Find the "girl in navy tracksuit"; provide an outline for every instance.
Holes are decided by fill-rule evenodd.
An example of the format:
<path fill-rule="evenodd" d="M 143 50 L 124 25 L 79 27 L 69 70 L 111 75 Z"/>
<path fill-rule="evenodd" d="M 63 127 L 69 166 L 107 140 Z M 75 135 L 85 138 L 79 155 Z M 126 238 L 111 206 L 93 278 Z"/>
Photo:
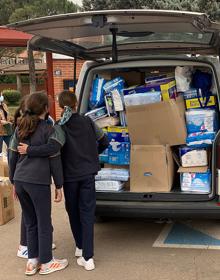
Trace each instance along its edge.
<path fill-rule="evenodd" d="M 76 249 L 75 256 L 78 257 L 77 263 L 82 266 L 87 270 L 91 270 L 95 268 L 93 257 L 94 253 L 94 222 L 96 202 L 95 181 L 95 176 L 100 169 L 98 154 L 105 150 L 108 146 L 108 141 L 102 130 L 97 127 L 93 121 L 89 118 L 81 115 L 76 112 L 77 102 L 76 95 L 68 91 L 64 91 L 59 96 L 59 104 L 63 111 L 62 118 L 59 123 L 64 131 L 65 133 L 66 141 L 61 152 L 64 176 L 64 191 L 66 208 L 69 218 L 71 228 L 76 244 Z M 50 156 L 45 145 L 41 146 L 28 146 L 27 151 L 29 157 L 37 156 Z"/>
<path fill-rule="evenodd" d="M 19 121 L 14 138 L 10 145 L 9 160 L 10 180 L 15 186 L 15 190 L 21 204 L 25 225 L 27 229 L 28 260 L 25 273 L 27 275 L 34 275 L 39 269 L 41 274 L 48 274 L 65 268 L 68 264 L 68 260 L 57 260 L 52 257 L 52 235 L 51 212 L 51 191 L 50 187 L 51 181 L 51 175 L 53 175 L 56 187 L 55 197 L 57 202 L 62 200 L 62 192 L 61 190 L 63 182 L 62 166 L 59 153 L 50 158 L 45 158 L 39 157 L 31 158 L 26 155 L 19 155 L 18 150 L 19 142 L 23 142 L 29 145 L 41 145 L 45 144 L 54 132 L 53 128 L 45 122 L 44 118 L 48 110 L 48 99 L 46 95 L 42 93 L 34 93 L 29 96 L 26 101 L 25 112 Z"/>

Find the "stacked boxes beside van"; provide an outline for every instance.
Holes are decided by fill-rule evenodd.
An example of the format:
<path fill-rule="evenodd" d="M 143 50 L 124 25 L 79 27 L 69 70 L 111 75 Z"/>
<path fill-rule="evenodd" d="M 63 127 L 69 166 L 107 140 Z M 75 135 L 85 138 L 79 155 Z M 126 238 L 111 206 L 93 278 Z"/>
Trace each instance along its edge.
<path fill-rule="evenodd" d="M 100 157 L 102 169 L 97 176 L 97 191 L 118 191 L 166 193 L 173 191 L 177 184 L 180 188 L 174 190 L 184 193 L 211 193 L 211 147 L 218 128 L 218 123 L 216 109 L 217 104 L 215 86 L 211 71 L 206 67 L 196 68 L 185 66 L 176 67 L 158 68 L 131 70 L 120 70 L 96 74 L 94 77 L 90 95 L 88 112 L 86 114 L 95 121 L 98 126 L 102 128 L 108 136 L 110 143 L 109 147 Z"/>

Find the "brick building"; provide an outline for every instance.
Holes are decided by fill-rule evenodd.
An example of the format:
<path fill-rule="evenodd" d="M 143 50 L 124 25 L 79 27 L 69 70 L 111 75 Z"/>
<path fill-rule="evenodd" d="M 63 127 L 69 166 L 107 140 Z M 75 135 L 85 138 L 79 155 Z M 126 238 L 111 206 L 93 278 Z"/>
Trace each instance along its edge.
<path fill-rule="evenodd" d="M 57 101 L 57 95 L 63 90 L 66 89 L 72 89 L 73 87 L 74 73 L 74 59 L 67 57 L 55 55 L 53 57 L 53 66 L 54 92 L 56 100 Z M 84 62 L 85 61 L 79 60 L 77 61 L 76 74 L 76 78 L 78 79 L 82 66 Z M 60 110 L 57 102 L 56 101 L 56 118 L 60 118 Z"/>

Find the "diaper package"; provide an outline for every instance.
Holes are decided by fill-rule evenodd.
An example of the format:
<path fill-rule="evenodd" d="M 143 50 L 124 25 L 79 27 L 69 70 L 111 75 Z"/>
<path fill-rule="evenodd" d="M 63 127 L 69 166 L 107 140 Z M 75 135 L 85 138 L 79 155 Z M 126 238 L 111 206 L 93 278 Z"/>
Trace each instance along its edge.
<path fill-rule="evenodd" d="M 195 167 L 206 166 L 208 165 L 208 161 L 207 150 L 203 148 L 204 149 L 193 149 L 185 146 L 179 148 L 179 151 L 181 162 L 182 167 Z"/>
<path fill-rule="evenodd" d="M 129 177 L 129 171 L 128 169 L 106 168 L 102 168 L 98 173 L 95 178 L 95 180 L 100 181 L 106 181 L 104 180 L 111 181 L 124 181 L 124 182 L 128 181 Z"/>
<path fill-rule="evenodd" d="M 153 92 L 148 92 L 133 94 L 129 95 L 125 95 L 124 98 L 125 106 L 132 106 L 136 105 L 149 104 L 159 102 L 161 101 L 161 92 L 155 91 Z"/>
<path fill-rule="evenodd" d="M 188 109 L 207 108 L 211 108 L 215 109 L 216 107 L 216 96 L 215 96 L 211 93 L 210 92 L 205 95 L 202 94 L 201 90 L 193 89 L 191 89 L 183 93 L 183 95 L 185 100 L 186 108 Z"/>
<path fill-rule="evenodd" d="M 130 143 L 126 142 L 118 142 L 112 141 L 109 146 L 109 164 L 118 165 L 129 165 L 130 163 Z"/>
<path fill-rule="evenodd" d="M 210 171 L 205 172 L 207 173 L 181 173 L 180 177 L 181 185 L 181 191 L 186 192 L 206 193 L 209 193 L 211 189 L 211 175 Z"/>
<path fill-rule="evenodd" d="M 216 130 L 217 126 L 216 113 L 214 110 L 203 109 L 200 109 L 196 110 L 192 110 L 186 111 L 186 118 L 187 130 L 190 135 L 190 133 L 199 132 L 213 132 Z"/>
<path fill-rule="evenodd" d="M 215 138 L 216 134 L 215 132 L 195 132 L 197 133 L 192 133 L 187 136 L 186 141 L 187 146 L 191 147 L 192 148 L 204 148 L 209 146 L 212 145 L 213 142 Z"/>
<path fill-rule="evenodd" d="M 85 114 L 85 116 L 91 117 L 90 118 L 94 121 L 95 121 L 102 118 L 106 117 L 107 115 L 106 107 L 100 107 L 102 108 L 98 108 L 90 111 Z"/>
<path fill-rule="evenodd" d="M 117 90 L 120 92 L 118 93 L 123 93 L 124 86 L 125 82 L 123 78 L 119 77 L 116 77 L 116 78 L 105 83 L 105 85 L 103 87 L 105 92 L 108 93 L 112 92 L 113 90 Z"/>
<path fill-rule="evenodd" d="M 124 185 L 125 184 L 120 181 L 96 181 L 95 184 L 96 191 L 103 191 L 101 192 L 105 191 L 107 192 L 116 191 L 121 191 L 123 189 Z"/>
<path fill-rule="evenodd" d="M 105 102 L 104 99 L 104 89 L 103 87 L 106 82 L 106 80 L 98 76 L 93 80 L 91 95 L 90 96 L 89 105 L 91 109 L 95 109 L 95 108 L 103 106 Z"/>
<path fill-rule="evenodd" d="M 112 126 L 114 127 L 108 127 L 107 131 L 107 135 L 110 142 L 114 141 L 119 142 L 130 142 L 129 134 L 128 132 L 128 128 L 126 127 Z"/>

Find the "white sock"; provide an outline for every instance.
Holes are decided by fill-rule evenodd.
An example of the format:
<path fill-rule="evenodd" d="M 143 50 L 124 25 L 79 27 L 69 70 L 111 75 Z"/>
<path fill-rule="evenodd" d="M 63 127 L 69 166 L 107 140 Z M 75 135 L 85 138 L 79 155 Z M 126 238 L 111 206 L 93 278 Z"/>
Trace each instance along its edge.
<path fill-rule="evenodd" d="M 53 258 L 52 260 L 47 263 L 43 264 L 42 265 L 46 267 L 50 266 L 51 264 L 54 260 Z"/>
<path fill-rule="evenodd" d="M 28 261 L 29 262 L 33 264 L 34 265 L 36 265 L 38 262 L 38 258 L 29 258 Z"/>
<path fill-rule="evenodd" d="M 27 250 L 27 246 L 20 245 L 19 248 L 19 249 L 23 251 L 26 250 Z"/>

